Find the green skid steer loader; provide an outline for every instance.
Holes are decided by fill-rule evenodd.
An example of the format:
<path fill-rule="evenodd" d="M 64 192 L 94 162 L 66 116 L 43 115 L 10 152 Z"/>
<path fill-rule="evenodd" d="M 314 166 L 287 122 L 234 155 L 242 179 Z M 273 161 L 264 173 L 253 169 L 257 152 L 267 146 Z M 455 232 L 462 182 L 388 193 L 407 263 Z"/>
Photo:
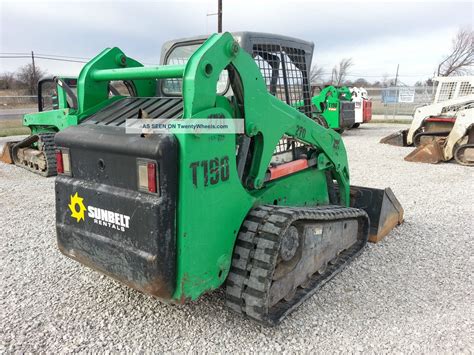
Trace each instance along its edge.
<path fill-rule="evenodd" d="M 340 271 L 362 251 L 369 237 L 379 239 L 403 220 L 403 210 L 391 191 L 351 186 L 346 152 L 340 134 L 313 121 L 308 76 L 314 44 L 292 38 L 262 33 L 242 32 L 219 34 L 169 42 L 164 46 L 161 65 L 152 67 L 137 66 L 118 48 L 107 49 L 88 63 L 79 74 L 77 91 L 78 105 L 83 112 L 90 112 L 79 124 L 56 133 L 58 175 L 56 179 L 56 224 L 58 247 L 62 253 L 131 287 L 168 302 L 185 303 L 225 284 L 227 307 L 266 325 L 275 325 Z M 213 120 L 233 126 L 238 119 L 244 120 L 244 131 L 239 133 L 127 133 L 129 121 L 146 117 L 179 120 Z M 107 84 L 111 80 L 127 80 L 135 89 L 136 97 L 109 98 Z M 300 110 L 291 106 L 298 101 L 305 102 Z"/>
<path fill-rule="evenodd" d="M 38 83 L 38 112 L 24 115 L 23 125 L 31 129 L 31 135 L 20 141 L 9 141 L 3 147 L 0 154 L 0 161 L 9 164 L 14 164 L 40 175 L 47 177 L 57 175 L 56 166 L 54 137 L 57 132 L 70 126 L 79 124 L 83 118 L 88 117 L 89 112 L 84 112 L 78 104 L 76 89 L 78 78 L 54 76 L 41 79 Z M 108 82 L 109 97 L 118 97 L 135 95 L 128 82 Z"/>
<path fill-rule="evenodd" d="M 37 97 L 38 103 L 38 113 L 26 114 L 23 119 L 24 126 L 29 127 L 31 131 L 31 135 L 21 141 L 11 141 L 6 143 L 3 148 L 0 160 L 5 163 L 18 165 L 44 176 L 56 175 L 56 166 L 54 140 L 54 133 L 59 130 L 66 127 L 71 124 L 67 117 L 71 110 L 74 110 L 77 103 L 75 91 L 78 79 L 70 77 L 52 77 L 41 79 L 38 83 Z"/>
<path fill-rule="evenodd" d="M 322 89 L 319 86 L 319 93 L 310 99 L 314 109 L 313 114 L 313 119 L 322 126 L 333 129 L 340 133 L 355 126 L 355 103 L 351 101 L 352 97 L 351 92 L 347 86 L 339 87 L 329 85 Z M 292 106 L 301 110 L 305 105 L 304 101 L 299 101 L 292 104 Z"/>
<path fill-rule="evenodd" d="M 352 95 L 348 87 L 345 86 L 341 87 L 337 87 L 330 85 L 322 89 L 318 95 L 316 95 L 312 98 L 312 102 L 315 108 L 315 114 L 323 116 L 329 128 L 332 128 L 341 133 L 346 129 L 352 128 L 355 124 L 355 103 L 352 102 Z"/>

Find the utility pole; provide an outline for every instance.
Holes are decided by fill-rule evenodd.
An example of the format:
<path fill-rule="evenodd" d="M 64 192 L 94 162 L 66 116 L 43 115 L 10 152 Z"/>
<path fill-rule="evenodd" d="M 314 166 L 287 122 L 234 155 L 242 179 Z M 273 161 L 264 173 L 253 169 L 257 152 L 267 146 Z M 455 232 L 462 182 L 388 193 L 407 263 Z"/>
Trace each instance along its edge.
<path fill-rule="evenodd" d="M 217 28 L 218 33 L 222 33 L 222 12 L 223 14 L 222 7 L 222 0 L 218 0 L 218 9 L 216 13 L 210 13 L 205 16 L 213 16 L 217 15 L 218 19 L 218 30 Z"/>
<path fill-rule="evenodd" d="M 33 77 L 32 76 L 31 81 L 29 84 L 29 90 L 31 93 L 31 94 L 35 93 L 35 88 L 34 90 L 37 81 L 36 72 L 35 61 L 34 57 L 34 53 L 32 50 L 31 52 L 32 63 Z"/>
<path fill-rule="evenodd" d="M 399 64 L 397 64 L 397 67 L 395 81 L 395 86 L 394 84 L 395 88 L 397 86 L 398 78 L 399 68 Z"/>
<path fill-rule="evenodd" d="M 31 51 L 32 64 L 33 74 L 34 79 L 36 79 L 36 70 L 35 66 L 34 53 L 35 52 Z"/>
<path fill-rule="evenodd" d="M 392 119 L 396 118 L 395 117 L 396 112 L 398 112 L 398 108 L 399 104 L 398 101 L 399 101 L 398 97 L 399 95 L 399 91 L 400 90 L 396 89 L 398 80 L 399 66 L 399 64 L 397 64 L 397 68 L 396 73 L 394 86 L 396 91 L 397 96 L 397 100 L 395 106 L 394 104 L 394 109 Z"/>
<path fill-rule="evenodd" d="M 222 33 L 222 0 L 218 0 L 218 14 L 217 12 L 218 20 L 218 33 Z"/>

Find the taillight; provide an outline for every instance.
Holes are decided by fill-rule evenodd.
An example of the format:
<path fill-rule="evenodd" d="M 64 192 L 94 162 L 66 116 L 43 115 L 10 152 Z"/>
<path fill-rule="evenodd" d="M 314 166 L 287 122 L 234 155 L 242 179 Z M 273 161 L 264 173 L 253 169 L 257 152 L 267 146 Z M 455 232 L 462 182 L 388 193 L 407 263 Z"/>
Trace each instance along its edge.
<path fill-rule="evenodd" d="M 62 154 L 60 150 L 56 150 L 56 161 L 57 173 L 59 174 L 63 174 L 64 172 L 64 168 L 63 163 Z"/>
<path fill-rule="evenodd" d="M 69 150 L 65 149 L 60 149 L 56 150 L 56 159 L 57 173 L 60 174 L 71 175 L 71 166 L 70 161 Z"/>
<path fill-rule="evenodd" d="M 156 164 L 154 163 L 149 162 L 147 165 L 148 181 L 148 191 L 151 192 L 155 193 L 157 192 L 156 179 Z"/>
<path fill-rule="evenodd" d="M 138 160 L 138 186 L 139 190 L 154 193 L 158 192 L 157 166 L 155 162 Z"/>

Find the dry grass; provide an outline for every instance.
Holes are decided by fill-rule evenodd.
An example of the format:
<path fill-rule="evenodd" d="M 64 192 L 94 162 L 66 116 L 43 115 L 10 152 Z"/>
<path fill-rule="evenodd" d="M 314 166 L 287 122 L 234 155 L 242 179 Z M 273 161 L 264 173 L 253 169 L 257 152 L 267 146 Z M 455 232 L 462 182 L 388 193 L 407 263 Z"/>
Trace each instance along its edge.
<path fill-rule="evenodd" d="M 29 95 L 26 89 L 12 89 L 10 90 L 0 90 L 0 96 L 20 96 Z"/>
<path fill-rule="evenodd" d="M 7 128 L 0 128 L 0 137 L 5 137 L 19 135 L 29 135 L 31 132 L 29 128 L 27 127 L 25 127 L 21 126 L 23 127 Z"/>
<path fill-rule="evenodd" d="M 6 120 L 0 121 L 0 137 L 3 137 L 15 135 L 20 135 L 29 134 L 31 130 L 27 127 L 23 126 L 23 124 L 22 119 L 16 119 L 12 120 Z"/>

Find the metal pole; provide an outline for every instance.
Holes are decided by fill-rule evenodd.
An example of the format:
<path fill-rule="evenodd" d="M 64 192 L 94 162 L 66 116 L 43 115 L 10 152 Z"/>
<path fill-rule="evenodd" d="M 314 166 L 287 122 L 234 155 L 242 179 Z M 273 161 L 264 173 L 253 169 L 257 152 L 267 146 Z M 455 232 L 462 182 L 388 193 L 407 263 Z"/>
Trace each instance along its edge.
<path fill-rule="evenodd" d="M 399 68 L 399 64 L 397 64 L 397 67 L 395 81 L 395 86 L 394 84 L 395 88 L 397 86 L 398 78 Z"/>
<path fill-rule="evenodd" d="M 222 0 L 218 0 L 218 15 L 217 13 L 218 19 L 218 33 L 222 33 Z"/>
<path fill-rule="evenodd" d="M 30 90 L 33 94 L 35 90 L 34 89 L 38 80 L 36 76 L 36 72 L 34 56 L 34 52 L 32 50 L 31 53 L 32 63 L 33 77 L 30 84 Z"/>
<path fill-rule="evenodd" d="M 121 68 L 117 69 L 100 69 L 94 70 L 91 74 L 91 78 L 97 81 L 126 80 L 155 79 L 182 78 L 184 74 L 185 65 L 162 65 L 164 66 L 144 67 Z"/>
<path fill-rule="evenodd" d="M 398 97 L 399 93 L 397 87 L 398 78 L 399 68 L 399 64 L 397 64 L 397 68 L 396 73 L 395 82 L 394 84 L 397 96 L 397 100 L 395 105 L 394 106 L 393 114 L 392 119 L 395 119 L 395 114 L 398 110 L 398 105 L 399 105 L 398 101 Z"/>
<path fill-rule="evenodd" d="M 36 77 L 36 70 L 35 66 L 34 53 L 35 52 L 31 51 L 32 62 L 32 66 L 33 72 L 34 77 Z"/>

